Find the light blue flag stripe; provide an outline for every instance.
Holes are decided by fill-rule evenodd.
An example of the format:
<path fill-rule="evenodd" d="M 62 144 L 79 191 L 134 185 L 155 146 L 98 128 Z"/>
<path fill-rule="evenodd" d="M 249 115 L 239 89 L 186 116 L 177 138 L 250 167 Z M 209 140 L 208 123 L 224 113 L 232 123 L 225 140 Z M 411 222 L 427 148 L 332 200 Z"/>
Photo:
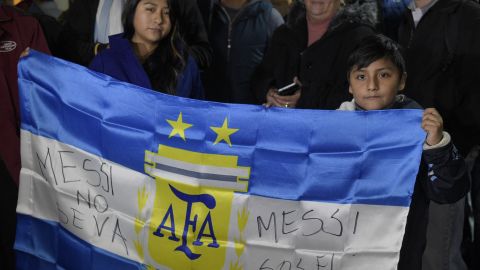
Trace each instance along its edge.
<path fill-rule="evenodd" d="M 61 269 L 70 270 L 96 270 L 115 269 L 130 270 L 145 269 L 143 265 L 137 262 L 129 260 L 102 249 L 96 247 L 82 240 L 68 231 L 57 222 L 47 221 L 35 218 L 27 215 L 17 214 L 17 224 L 15 248 L 16 252 L 16 270 L 57 270 Z"/>

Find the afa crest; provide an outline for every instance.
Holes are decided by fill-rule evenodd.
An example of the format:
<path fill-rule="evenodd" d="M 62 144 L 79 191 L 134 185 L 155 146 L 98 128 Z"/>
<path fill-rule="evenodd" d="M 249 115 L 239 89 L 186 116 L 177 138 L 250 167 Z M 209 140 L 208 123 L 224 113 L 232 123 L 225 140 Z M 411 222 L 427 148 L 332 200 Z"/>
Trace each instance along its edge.
<path fill-rule="evenodd" d="M 146 263 L 155 267 L 165 267 L 171 269 L 222 269 L 225 263 L 226 252 L 229 244 L 228 237 L 230 217 L 234 192 L 248 192 L 248 179 L 250 175 L 250 168 L 237 166 L 238 157 L 234 156 L 201 153 L 160 145 L 157 153 L 146 151 L 145 158 L 145 172 L 156 179 L 156 191 L 150 218 L 146 217 L 146 223 L 137 217 L 136 230 L 139 238 L 135 244 L 138 252 L 145 259 Z M 139 192 L 139 208 L 144 205 L 148 195 L 145 190 Z M 141 228 L 148 228 L 148 234 L 140 234 Z M 147 253 L 143 249 L 142 242 L 147 244 Z"/>

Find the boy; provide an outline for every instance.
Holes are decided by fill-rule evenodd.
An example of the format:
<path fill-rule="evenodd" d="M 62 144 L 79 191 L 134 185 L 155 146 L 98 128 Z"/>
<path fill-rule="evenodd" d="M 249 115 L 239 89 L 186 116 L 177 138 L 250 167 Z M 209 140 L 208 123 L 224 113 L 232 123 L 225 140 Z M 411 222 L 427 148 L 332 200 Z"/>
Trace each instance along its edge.
<path fill-rule="evenodd" d="M 426 242 L 426 232 L 428 220 L 428 209 L 430 200 L 440 203 L 452 203 L 462 198 L 468 190 L 468 180 L 464 161 L 452 143 L 450 135 L 443 130 L 443 120 L 435 108 L 429 108 L 424 110 L 421 127 L 427 132 L 422 159 L 413 194 L 400 255 L 398 269 L 412 270 L 421 269 L 422 265 L 422 256 Z M 419 104 L 405 96 L 397 94 L 404 88 L 406 79 L 405 64 L 397 44 L 382 34 L 365 38 L 351 54 L 347 63 L 348 70 L 347 74 L 350 86 L 349 91 L 355 98 L 350 102 L 343 102 L 339 110 L 373 110 L 396 109 L 421 109 Z"/>

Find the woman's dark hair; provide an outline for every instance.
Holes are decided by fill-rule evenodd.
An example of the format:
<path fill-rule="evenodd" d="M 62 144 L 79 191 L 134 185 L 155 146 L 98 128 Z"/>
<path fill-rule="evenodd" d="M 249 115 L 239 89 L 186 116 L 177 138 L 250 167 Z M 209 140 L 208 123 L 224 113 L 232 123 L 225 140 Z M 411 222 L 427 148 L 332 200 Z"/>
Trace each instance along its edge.
<path fill-rule="evenodd" d="M 406 71 L 405 62 L 400 50 L 400 46 L 396 42 L 385 36 L 380 34 L 376 34 L 378 35 L 369 36 L 363 39 L 353 51 L 350 55 L 347 61 L 347 78 L 354 69 L 360 69 L 366 67 L 375 61 L 380 59 L 385 58 L 389 59 L 399 70 L 401 75 Z"/>
<path fill-rule="evenodd" d="M 172 5 L 172 0 L 167 0 L 169 8 L 169 16 L 171 24 L 171 30 L 164 38 L 160 40 L 158 45 L 154 52 L 144 61 L 143 66 L 150 80 L 153 89 L 166 93 L 176 95 L 176 87 L 177 77 L 184 69 L 188 55 L 187 47 L 185 44 L 178 31 L 177 16 L 176 8 Z M 130 41 L 135 34 L 134 23 L 134 18 L 137 6 L 140 0 L 128 0 L 123 11 L 122 19 L 124 28 L 124 37 Z"/>

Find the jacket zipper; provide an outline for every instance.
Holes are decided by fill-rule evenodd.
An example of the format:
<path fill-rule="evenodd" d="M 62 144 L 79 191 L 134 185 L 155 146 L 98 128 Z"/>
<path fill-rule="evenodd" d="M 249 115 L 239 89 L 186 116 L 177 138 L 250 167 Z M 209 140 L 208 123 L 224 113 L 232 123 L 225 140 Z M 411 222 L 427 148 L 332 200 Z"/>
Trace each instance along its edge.
<path fill-rule="evenodd" d="M 231 48 L 231 38 L 233 25 L 236 21 L 237 18 L 240 17 L 239 15 L 244 12 L 245 8 L 245 6 L 240 9 L 233 19 L 230 18 L 230 17 L 224 8 L 220 3 L 219 6 L 220 6 L 222 11 L 228 20 L 228 25 L 227 44 L 227 63 L 230 62 Z"/>
<path fill-rule="evenodd" d="M 230 62 L 231 44 L 231 39 L 232 25 L 232 21 L 231 23 L 230 18 L 228 18 L 229 22 L 228 30 L 227 41 L 227 62 Z"/>

